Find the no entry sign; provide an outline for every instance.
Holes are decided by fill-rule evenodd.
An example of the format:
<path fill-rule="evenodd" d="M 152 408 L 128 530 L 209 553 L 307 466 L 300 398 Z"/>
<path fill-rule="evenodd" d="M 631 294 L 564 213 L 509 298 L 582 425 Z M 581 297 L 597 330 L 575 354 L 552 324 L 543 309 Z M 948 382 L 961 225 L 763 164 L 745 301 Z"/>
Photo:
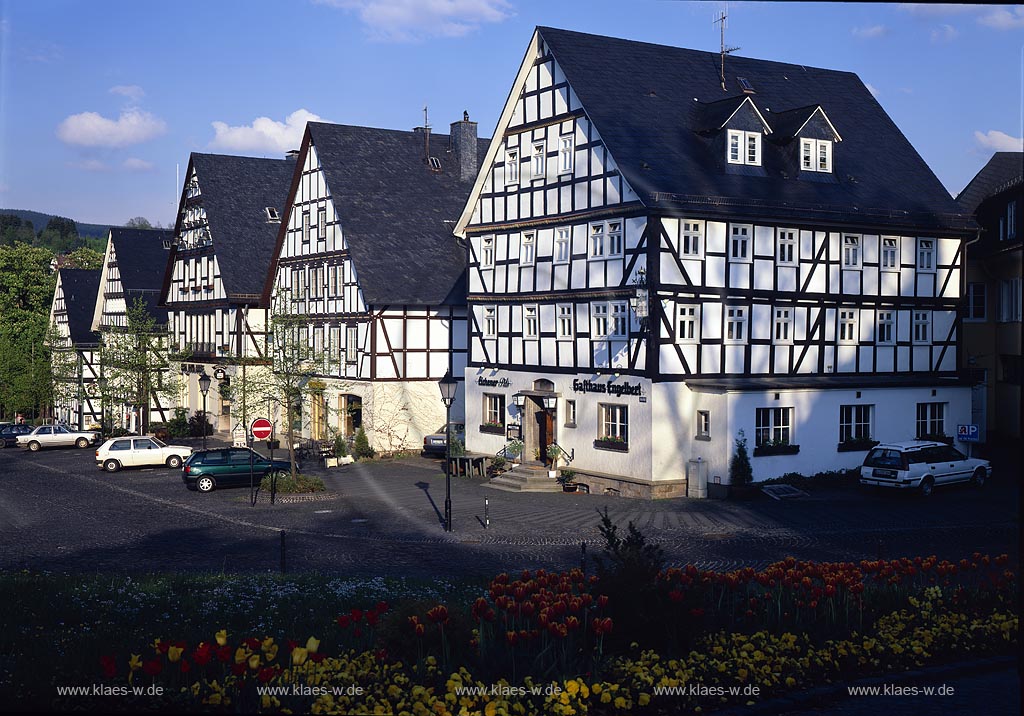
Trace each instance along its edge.
<path fill-rule="evenodd" d="M 258 440 L 264 440 L 269 438 L 273 432 L 273 425 L 267 418 L 258 418 L 251 423 L 250 431 L 254 438 Z"/>

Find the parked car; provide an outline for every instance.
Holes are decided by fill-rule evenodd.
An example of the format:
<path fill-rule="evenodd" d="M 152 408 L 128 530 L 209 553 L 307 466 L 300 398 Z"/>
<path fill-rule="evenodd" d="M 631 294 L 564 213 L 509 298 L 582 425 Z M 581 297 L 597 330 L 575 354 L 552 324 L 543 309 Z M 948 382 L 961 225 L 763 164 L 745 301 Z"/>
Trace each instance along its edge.
<path fill-rule="evenodd" d="M 17 446 L 17 437 L 21 435 L 25 435 L 32 432 L 34 427 L 30 425 L 18 424 L 10 424 L 10 423 L 0 428 L 0 449 Z"/>
<path fill-rule="evenodd" d="M 290 463 L 288 459 L 276 459 L 272 461 L 256 451 L 243 447 L 233 447 L 195 452 L 186 460 L 182 469 L 182 478 L 187 488 L 205 492 L 209 492 L 219 487 L 238 486 L 248 486 L 250 482 L 250 454 L 254 480 L 258 484 L 264 476 L 277 472 L 290 472 Z"/>
<path fill-rule="evenodd" d="M 156 437 L 141 437 L 110 438 L 95 451 L 96 466 L 109 472 L 116 472 L 125 467 L 155 466 L 164 465 L 172 469 L 180 468 L 185 460 L 192 454 L 192 448 L 187 446 L 167 445 Z"/>
<path fill-rule="evenodd" d="M 431 455 L 442 457 L 446 454 L 447 448 L 447 433 L 446 426 L 442 425 L 435 433 L 425 436 L 423 440 L 423 447 L 422 454 L 426 456 Z M 450 423 L 453 439 L 465 442 L 465 427 L 463 423 Z"/>
<path fill-rule="evenodd" d="M 36 428 L 27 434 L 17 436 L 17 446 L 27 447 L 32 451 L 37 451 L 45 447 L 74 446 L 84 449 L 99 442 L 99 433 L 87 431 L 73 431 L 61 425 L 45 425 Z"/>
<path fill-rule="evenodd" d="M 980 488 L 993 473 L 989 461 L 977 458 L 969 458 L 952 446 L 940 442 L 924 441 L 909 441 L 897 443 L 880 444 L 870 450 L 861 468 L 860 484 L 899 489 L 918 489 L 922 496 L 930 496 L 935 486 L 963 482 L 972 482 Z"/>

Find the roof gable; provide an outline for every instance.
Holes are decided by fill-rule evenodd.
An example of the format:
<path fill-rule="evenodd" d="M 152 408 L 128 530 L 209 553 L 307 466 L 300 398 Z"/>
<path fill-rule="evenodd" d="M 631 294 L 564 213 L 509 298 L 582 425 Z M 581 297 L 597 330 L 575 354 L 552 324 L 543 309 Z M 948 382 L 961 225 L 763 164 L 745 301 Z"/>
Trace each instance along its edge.
<path fill-rule="evenodd" d="M 749 96 L 744 95 L 737 97 L 733 97 L 710 103 L 701 103 L 700 111 L 695 128 L 698 131 L 717 131 L 727 127 L 752 131 L 763 131 L 768 134 L 772 133 L 772 128 Z"/>
<path fill-rule="evenodd" d="M 798 137 L 821 139 L 827 139 L 837 142 L 841 142 L 842 138 L 836 128 L 820 105 L 814 105 L 770 114 L 776 127 L 779 139 L 788 139 Z"/>
<path fill-rule="evenodd" d="M 92 329 L 92 320 L 102 274 L 101 270 L 70 269 L 62 268 L 58 273 L 58 281 L 54 299 L 58 293 L 62 293 L 67 316 L 70 339 L 73 345 L 89 345 L 98 343 L 99 337 Z"/>

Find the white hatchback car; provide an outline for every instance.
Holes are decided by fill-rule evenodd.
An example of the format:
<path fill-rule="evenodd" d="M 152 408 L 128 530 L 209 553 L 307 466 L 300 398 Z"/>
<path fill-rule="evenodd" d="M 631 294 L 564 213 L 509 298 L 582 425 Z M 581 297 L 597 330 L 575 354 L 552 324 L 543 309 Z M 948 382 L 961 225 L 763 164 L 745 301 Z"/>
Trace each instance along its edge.
<path fill-rule="evenodd" d="M 972 482 L 980 488 L 991 475 L 992 469 L 989 461 L 977 458 L 969 458 L 952 446 L 940 442 L 926 441 L 909 441 L 897 443 L 879 444 L 870 450 L 861 468 L 860 484 L 865 485 L 902 489 L 919 489 L 921 496 L 930 496 L 935 486 L 960 482 Z"/>
<path fill-rule="evenodd" d="M 112 473 L 126 467 L 158 466 L 163 465 L 172 469 L 178 469 L 194 450 L 187 446 L 168 445 L 156 438 L 144 436 L 133 436 L 129 437 L 113 438 L 103 443 L 95 452 L 97 467 Z"/>

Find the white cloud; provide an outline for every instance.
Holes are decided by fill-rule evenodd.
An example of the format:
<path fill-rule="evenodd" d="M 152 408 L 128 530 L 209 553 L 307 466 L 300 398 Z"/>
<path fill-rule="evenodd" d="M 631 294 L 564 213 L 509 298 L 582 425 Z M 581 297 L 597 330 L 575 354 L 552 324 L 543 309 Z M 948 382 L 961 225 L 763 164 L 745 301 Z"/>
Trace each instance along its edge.
<path fill-rule="evenodd" d="M 321 117 L 304 109 L 299 109 L 286 117 L 285 122 L 279 122 L 266 117 L 258 117 L 251 125 L 231 126 L 224 122 L 215 120 L 212 124 L 216 133 L 209 146 L 213 148 L 245 152 L 264 152 L 282 155 L 289 150 L 299 148 L 307 121 L 321 121 Z"/>
<path fill-rule="evenodd" d="M 77 162 L 70 162 L 68 166 L 85 171 L 94 172 L 105 172 L 110 170 L 110 167 L 103 162 L 97 159 L 87 159 Z"/>
<path fill-rule="evenodd" d="M 1003 132 L 996 130 L 991 130 L 985 134 L 979 131 L 974 132 L 975 139 L 982 148 L 988 149 L 994 151 L 1008 151 L 1019 152 L 1024 150 L 1024 138 L 1013 137 Z"/>
<path fill-rule="evenodd" d="M 121 166 L 128 171 L 137 172 L 150 172 L 155 169 L 155 165 L 151 162 L 137 158 L 132 157 L 125 159 Z"/>
<path fill-rule="evenodd" d="M 931 41 L 934 43 L 948 43 L 955 39 L 959 34 L 955 27 L 948 24 L 943 24 L 938 27 L 933 29 L 931 33 Z"/>
<path fill-rule="evenodd" d="M 852 34 L 856 37 L 864 39 L 871 39 L 883 36 L 888 33 L 888 29 L 883 25 L 872 25 L 874 26 L 860 27 L 856 27 L 851 30 Z"/>
<path fill-rule="evenodd" d="M 314 0 L 317 2 L 357 13 L 373 40 L 400 42 L 414 41 L 432 37 L 459 37 L 476 30 L 481 24 L 502 22 L 514 14 L 507 0 Z"/>
<path fill-rule="evenodd" d="M 138 102 L 145 94 L 144 90 L 139 85 L 117 85 L 109 89 L 110 93 L 124 96 L 134 102 Z"/>
<path fill-rule="evenodd" d="M 865 86 L 872 95 L 872 96 L 876 98 L 880 95 L 880 91 L 870 83 L 865 82 Z"/>
<path fill-rule="evenodd" d="M 978 23 L 997 29 L 1003 30 L 1020 29 L 1024 28 L 1024 6 L 1018 5 L 1011 9 L 1001 8 L 995 8 L 978 18 Z"/>
<path fill-rule="evenodd" d="M 108 119 L 94 112 L 86 112 L 69 116 L 57 127 L 57 137 L 67 144 L 95 147 L 123 147 L 147 141 L 166 132 L 166 122 L 147 112 L 136 109 L 130 109 L 122 112 L 116 120 Z"/>

